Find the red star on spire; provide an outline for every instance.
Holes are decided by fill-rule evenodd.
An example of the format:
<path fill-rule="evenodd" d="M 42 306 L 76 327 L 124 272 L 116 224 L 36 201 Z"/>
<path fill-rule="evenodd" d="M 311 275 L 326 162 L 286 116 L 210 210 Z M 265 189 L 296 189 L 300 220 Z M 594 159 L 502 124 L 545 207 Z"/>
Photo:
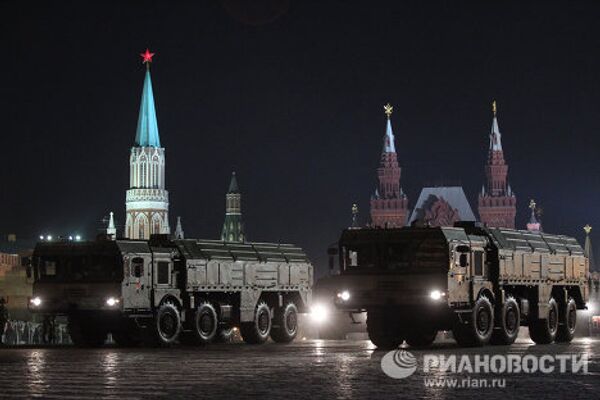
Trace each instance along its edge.
<path fill-rule="evenodd" d="M 149 49 L 145 49 L 147 50 L 143 53 L 140 53 L 140 57 L 141 56 L 143 60 L 143 64 L 150 63 L 152 63 L 152 57 L 156 54 L 150 52 Z"/>

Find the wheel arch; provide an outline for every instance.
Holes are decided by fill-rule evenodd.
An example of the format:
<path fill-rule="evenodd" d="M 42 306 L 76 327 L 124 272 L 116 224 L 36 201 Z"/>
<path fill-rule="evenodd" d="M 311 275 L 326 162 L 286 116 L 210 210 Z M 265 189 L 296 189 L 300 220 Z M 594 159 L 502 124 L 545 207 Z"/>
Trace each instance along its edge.
<path fill-rule="evenodd" d="M 182 304 L 180 300 L 176 297 L 170 294 L 165 294 L 161 299 L 159 303 L 159 307 L 167 303 L 171 303 L 181 311 L 182 309 Z"/>
<path fill-rule="evenodd" d="M 492 304 L 493 305 L 495 305 L 496 301 L 496 298 L 491 290 L 487 288 L 484 288 L 480 289 L 476 297 L 476 299 L 478 299 L 482 297 L 486 297 Z"/>

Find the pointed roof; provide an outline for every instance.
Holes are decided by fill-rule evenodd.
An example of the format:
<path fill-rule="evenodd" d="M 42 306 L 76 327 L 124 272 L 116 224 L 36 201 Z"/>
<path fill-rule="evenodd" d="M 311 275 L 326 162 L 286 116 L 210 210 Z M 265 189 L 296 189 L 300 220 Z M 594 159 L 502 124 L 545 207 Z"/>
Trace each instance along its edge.
<path fill-rule="evenodd" d="M 491 130 L 490 135 L 490 150 L 495 151 L 502 151 L 501 136 L 500 132 L 497 118 L 497 114 L 496 101 L 494 100 L 492 105 L 493 109 L 493 118 Z"/>
<path fill-rule="evenodd" d="M 382 152 L 385 153 L 396 153 L 394 141 L 394 136 L 391 123 L 391 115 L 393 111 L 393 107 L 388 102 L 384 107 L 384 111 L 387 117 L 386 132 L 384 138 L 384 142 Z"/>
<path fill-rule="evenodd" d="M 157 122 L 150 71 L 149 66 L 146 71 L 141 100 L 139 112 L 137 129 L 135 142 L 136 146 L 145 147 L 161 147 Z"/>
<path fill-rule="evenodd" d="M 179 216 L 178 215 L 177 220 L 176 229 L 174 235 L 175 239 L 184 239 L 184 232 L 182 228 L 181 217 Z"/>
<path fill-rule="evenodd" d="M 232 172 L 232 175 L 228 191 L 228 194 L 233 194 L 240 193 L 238 184 L 235 172 Z"/>
<path fill-rule="evenodd" d="M 109 221 L 106 231 L 107 235 L 112 236 L 116 236 L 116 229 L 114 221 L 114 216 L 113 212 L 110 212 Z"/>
<path fill-rule="evenodd" d="M 383 152 L 388 153 L 396 153 L 394 141 L 394 136 L 391 124 L 391 121 L 388 117 L 387 122 L 386 131 L 385 135 L 384 140 Z"/>

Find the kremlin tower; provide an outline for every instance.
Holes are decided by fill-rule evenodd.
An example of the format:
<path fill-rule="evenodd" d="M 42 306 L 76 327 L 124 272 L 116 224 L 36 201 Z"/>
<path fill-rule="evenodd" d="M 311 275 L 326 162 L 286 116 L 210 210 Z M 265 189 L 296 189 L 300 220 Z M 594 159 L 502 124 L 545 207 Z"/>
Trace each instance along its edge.
<path fill-rule="evenodd" d="M 233 242 L 245 242 L 244 225 L 242 220 L 241 205 L 241 196 L 235 172 L 233 171 L 228 191 L 226 195 L 226 213 L 222 231 L 221 239 L 224 241 Z"/>
<path fill-rule="evenodd" d="M 493 105 L 493 118 L 490 136 L 490 143 L 486 170 L 487 186 L 483 186 L 478 201 L 479 214 L 481 222 L 490 227 L 494 227 L 515 228 L 516 204 L 516 198 L 507 180 L 508 167 L 505 163 L 501 141 L 501 135 L 498 124 L 496 103 L 494 100 Z"/>
<path fill-rule="evenodd" d="M 135 144 L 131 149 L 130 158 L 130 188 L 126 193 L 126 216 L 125 237 L 132 239 L 148 239 L 151 234 L 170 234 L 168 215 L 169 202 L 168 192 L 165 188 L 165 150 L 161 147 L 154 102 L 150 70 L 150 65 L 154 54 L 147 50 L 141 55 L 146 66 L 146 71 L 139 113 Z"/>
<path fill-rule="evenodd" d="M 408 209 L 407 210 L 408 201 L 400 186 L 401 169 L 398 162 L 394 141 L 394 137 L 390 120 L 393 108 L 389 103 L 384 108 L 387 119 L 386 131 L 380 161 L 380 165 L 377 171 L 379 185 L 371 199 L 371 216 L 372 226 L 377 227 L 401 227 L 405 225 L 407 221 Z"/>

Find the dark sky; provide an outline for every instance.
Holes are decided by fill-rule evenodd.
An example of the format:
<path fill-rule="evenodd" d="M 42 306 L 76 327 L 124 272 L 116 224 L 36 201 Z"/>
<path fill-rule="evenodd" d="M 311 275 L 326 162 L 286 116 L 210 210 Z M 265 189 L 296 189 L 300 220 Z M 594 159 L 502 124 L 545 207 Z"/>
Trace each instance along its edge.
<path fill-rule="evenodd" d="M 363 223 L 368 218 L 368 199 L 373 190 L 385 124 L 382 105 L 389 101 L 394 105 L 393 123 L 402 172 L 402 184 L 412 207 L 422 185 L 433 182 L 461 182 L 475 209 L 477 193 L 483 182 L 493 97 L 497 99 L 505 156 L 510 166 L 509 178 L 518 200 L 517 225 L 524 227 L 529 199 L 534 197 L 543 208 L 545 231 L 583 237 L 582 225 L 589 223 L 600 231 L 600 164 L 598 160 L 600 141 L 600 2 L 422 1 L 256 1 L 252 10 L 242 1 L 29 2 L 21 0 L 0 2 L 0 132 L 2 139 L 0 233 L 16 232 L 19 237 L 36 237 L 41 233 L 95 235 L 102 217 L 115 210 L 118 225 L 124 225 L 124 202 L 128 181 L 128 154 L 134 140 L 144 70 L 138 54 L 147 47 L 156 52 L 152 71 L 161 140 L 166 149 L 171 220 L 181 214 L 187 237 L 217 238 L 224 215 L 224 196 L 232 169 L 237 171 L 243 195 L 244 215 L 250 240 L 294 242 L 305 248 L 314 261 L 322 266 L 324 250 L 350 222 L 351 203 L 358 202 Z"/>

